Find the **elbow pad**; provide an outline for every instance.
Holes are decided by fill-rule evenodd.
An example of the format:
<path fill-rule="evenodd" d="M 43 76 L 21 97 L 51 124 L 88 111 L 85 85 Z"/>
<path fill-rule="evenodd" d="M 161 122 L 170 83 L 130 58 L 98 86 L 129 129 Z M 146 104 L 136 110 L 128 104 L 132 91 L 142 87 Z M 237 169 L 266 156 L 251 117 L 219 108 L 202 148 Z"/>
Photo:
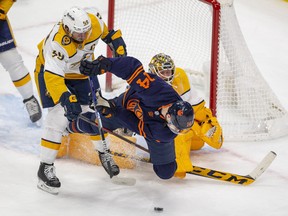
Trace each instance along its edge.
<path fill-rule="evenodd" d="M 122 34 L 120 30 L 114 31 L 115 30 L 110 30 L 108 34 L 103 40 L 110 48 L 111 49 L 113 53 L 113 57 L 116 57 L 127 56 L 126 44 L 125 43 L 122 37 Z"/>

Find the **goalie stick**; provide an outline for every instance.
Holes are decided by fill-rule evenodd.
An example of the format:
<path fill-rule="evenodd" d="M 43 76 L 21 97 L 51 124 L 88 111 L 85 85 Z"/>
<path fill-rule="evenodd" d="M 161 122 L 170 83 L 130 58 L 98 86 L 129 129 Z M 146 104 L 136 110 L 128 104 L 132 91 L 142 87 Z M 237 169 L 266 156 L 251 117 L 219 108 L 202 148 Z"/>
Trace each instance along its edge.
<path fill-rule="evenodd" d="M 234 174 L 227 172 L 219 171 L 211 169 L 201 167 L 193 166 L 193 171 L 186 173 L 196 175 L 213 179 L 217 180 L 224 181 L 236 184 L 245 185 L 249 185 L 254 182 L 257 178 L 263 174 L 267 168 L 268 168 L 275 158 L 277 156 L 275 152 L 271 151 L 270 151 L 250 174 L 243 176 L 244 175 Z"/>
<path fill-rule="evenodd" d="M 243 185 L 249 185 L 252 183 L 264 173 L 267 168 L 268 168 L 275 158 L 277 156 L 275 152 L 271 151 L 270 151 L 250 174 L 246 175 L 242 175 L 221 171 L 211 169 L 197 166 L 193 166 L 193 171 L 189 172 L 186 173 L 199 176 L 213 179 L 215 180 L 224 181 L 236 184 Z M 151 163 L 149 158 L 144 158 L 137 156 L 133 156 L 122 153 L 118 153 L 113 151 L 110 151 L 111 154 L 115 156 L 126 158 L 128 158 L 148 163 Z"/>
<path fill-rule="evenodd" d="M 224 181 L 236 184 L 244 185 L 248 185 L 254 182 L 258 177 L 262 175 L 263 172 L 268 168 L 275 158 L 277 156 L 275 152 L 271 151 L 270 151 L 257 166 L 250 174 L 246 175 L 242 175 L 221 171 L 211 169 L 197 166 L 193 166 L 193 171 L 189 172 L 186 174 L 190 174 L 204 177 L 213 179 L 215 180 Z M 134 142 L 124 137 L 105 128 L 103 128 L 103 130 L 116 136 L 124 141 L 144 151 L 149 153 L 149 150 Z M 143 158 L 138 156 L 134 156 L 128 155 L 124 153 L 119 153 L 111 151 L 110 152 L 112 155 L 136 160 L 148 163 L 150 163 L 150 159 L 148 158 Z M 97 126 L 97 123 L 96 123 L 85 117 L 81 115 L 79 115 L 81 119 L 92 125 Z"/>

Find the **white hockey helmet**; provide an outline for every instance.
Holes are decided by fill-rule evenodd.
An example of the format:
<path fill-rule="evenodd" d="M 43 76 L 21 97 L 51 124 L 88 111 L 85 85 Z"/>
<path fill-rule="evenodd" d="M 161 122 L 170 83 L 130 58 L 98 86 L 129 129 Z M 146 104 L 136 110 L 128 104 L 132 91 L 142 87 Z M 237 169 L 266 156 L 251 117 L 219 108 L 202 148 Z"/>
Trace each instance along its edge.
<path fill-rule="evenodd" d="M 81 43 L 90 36 L 91 32 L 91 21 L 88 15 L 82 8 L 75 6 L 72 7 L 66 11 L 64 13 L 62 20 L 63 27 L 67 34 L 75 41 L 79 43 Z"/>
<path fill-rule="evenodd" d="M 155 74 L 164 80 L 169 84 L 173 81 L 175 73 L 175 65 L 173 60 L 170 56 L 163 53 L 159 53 L 152 58 L 149 64 L 149 72 Z"/>

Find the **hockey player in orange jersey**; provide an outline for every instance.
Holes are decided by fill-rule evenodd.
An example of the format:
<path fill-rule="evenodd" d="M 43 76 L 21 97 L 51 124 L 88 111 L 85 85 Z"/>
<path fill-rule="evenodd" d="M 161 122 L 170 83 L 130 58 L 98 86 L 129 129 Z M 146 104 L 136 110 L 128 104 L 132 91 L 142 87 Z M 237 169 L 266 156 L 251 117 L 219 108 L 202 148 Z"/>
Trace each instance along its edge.
<path fill-rule="evenodd" d="M 176 67 L 173 60 L 170 56 L 163 53 L 159 53 L 152 58 L 149 64 L 149 72 L 157 75 L 173 87 L 176 92 L 180 95 L 182 99 L 188 101 L 193 107 L 195 115 L 195 122 L 191 130 L 187 133 L 183 135 L 178 135 L 175 139 L 175 144 L 176 158 L 178 166 L 175 176 L 182 178 L 186 177 L 186 172 L 192 171 L 193 169 L 190 157 L 190 150 L 198 150 L 202 148 L 205 143 L 214 148 L 217 149 L 221 148 L 223 141 L 222 129 L 216 117 L 212 115 L 211 110 L 205 106 L 205 101 L 197 95 L 197 93 L 191 86 L 187 74 L 183 69 Z"/>

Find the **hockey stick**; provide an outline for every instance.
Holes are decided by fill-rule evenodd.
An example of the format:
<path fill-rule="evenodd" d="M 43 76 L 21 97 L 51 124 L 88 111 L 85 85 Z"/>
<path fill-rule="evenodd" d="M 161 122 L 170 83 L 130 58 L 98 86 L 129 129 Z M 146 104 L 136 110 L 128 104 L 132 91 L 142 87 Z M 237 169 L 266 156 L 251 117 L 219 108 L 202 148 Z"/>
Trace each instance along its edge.
<path fill-rule="evenodd" d="M 123 136 L 121 136 L 121 135 L 114 132 L 106 128 L 105 129 L 102 125 L 102 130 L 115 136 L 130 144 L 135 146 L 140 149 L 148 153 L 149 153 L 149 150 L 138 144 L 128 139 Z M 79 118 L 88 123 L 94 126 L 98 127 L 98 124 L 95 122 L 84 116 L 80 114 L 79 117 Z"/>
<path fill-rule="evenodd" d="M 107 145 L 104 134 L 103 129 L 101 118 L 99 113 L 96 108 L 97 101 L 94 84 L 91 78 L 92 77 L 88 77 L 91 90 L 92 100 L 93 104 L 95 108 L 95 112 L 96 118 L 98 122 L 97 126 L 98 128 L 102 143 L 103 147 L 104 154 L 109 154 Z M 110 178 L 112 178 L 114 176 L 112 171 L 112 167 L 110 162 L 108 159 L 107 164 L 108 170 Z"/>
<path fill-rule="evenodd" d="M 227 172 L 219 171 L 201 167 L 193 166 L 193 170 L 192 172 L 188 172 L 186 173 L 196 175 L 200 176 L 228 182 L 236 184 L 245 185 L 249 185 L 255 181 L 258 177 L 262 175 L 264 171 L 268 168 L 275 158 L 277 156 L 275 152 L 271 151 L 270 151 L 250 174 L 243 176 L 244 175 L 234 174 Z"/>
<path fill-rule="evenodd" d="M 277 156 L 275 152 L 271 151 L 264 158 L 250 174 L 244 176 L 242 175 L 230 173 L 229 172 L 219 171 L 207 168 L 195 166 L 193 166 L 193 171 L 186 173 L 189 174 L 195 175 L 222 181 L 224 181 L 236 184 L 244 185 L 248 185 L 252 183 L 268 168 L 275 158 Z M 103 128 L 103 130 L 109 133 L 110 133 L 132 145 L 133 145 L 142 150 L 149 153 L 149 150 L 134 142 L 122 136 L 107 129 Z M 128 155 L 123 153 L 119 153 L 110 151 L 111 154 L 117 156 L 125 158 L 128 158 L 148 163 L 150 163 L 150 159 L 148 158 L 140 158 L 142 157 Z M 97 126 L 97 123 L 94 122 L 84 116 L 80 115 L 79 116 L 80 118 L 86 122 L 92 125 Z"/>
<path fill-rule="evenodd" d="M 189 172 L 186 174 L 190 174 L 222 181 L 224 181 L 236 184 L 243 185 L 249 185 L 252 183 L 264 173 L 264 171 L 268 168 L 275 158 L 277 156 L 275 152 L 271 151 L 270 151 L 250 174 L 244 176 L 244 175 L 235 174 L 227 172 L 214 170 L 212 169 L 197 166 L 193 166 L 193 171 Z M 138 156 L 134 156 L 128 155 L 124 153 L 118 153 L 113 151 L 109 151 L 112 155 L 120 157 L 133 159 L 139 161 L 147 163 L 151 163 L 149 158 L 143 158 Z"/>
<path fill-rule="evenodd" d="M 124 158 L 131 159 L 147 163 L 151 163 L 150 159 L 149 158 L 145 158 L 137 156 L 129 155 L 124 153 L 120 153 L 113 151 L 109 150 L 109 152 L 110 154 L 115 156 Z"/>

